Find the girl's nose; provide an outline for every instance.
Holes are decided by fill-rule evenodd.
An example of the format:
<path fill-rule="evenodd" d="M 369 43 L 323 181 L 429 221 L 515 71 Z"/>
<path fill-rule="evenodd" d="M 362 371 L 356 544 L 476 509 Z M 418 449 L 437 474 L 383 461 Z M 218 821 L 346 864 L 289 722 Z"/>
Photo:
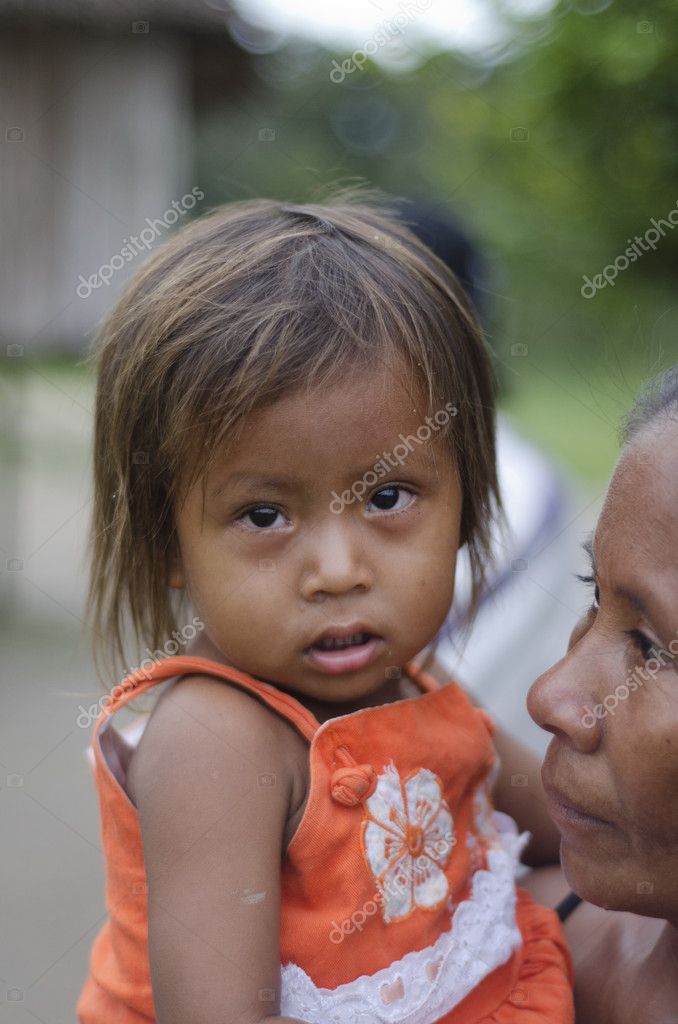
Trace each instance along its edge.
<path fill-rule="evenodd" d="M 532 685 L 527 696 L 527 708 L 532 719 L 542 728 L 568 741 L 581 753 L 593 753 L 599 746 L 602 736 L 602 719 L 596 712 L 597 680 L 605 677 L 604 668 L 590 633 L 573 646 L 561 660 L 541 675 Z"/>
<path fill-rule="evenodd" d="M 339 596 L 357 589 L 367 591 L 372 586 L 373 574 L 367 562 L 366 551 L 350 521 L 350 517 L 342 514 L 331 519 L 316 529 L 309 538 L 310 546 L 304 560 L 304 571 L 301 591 L 305 600 L 312 601 L 330 595 Z"/>

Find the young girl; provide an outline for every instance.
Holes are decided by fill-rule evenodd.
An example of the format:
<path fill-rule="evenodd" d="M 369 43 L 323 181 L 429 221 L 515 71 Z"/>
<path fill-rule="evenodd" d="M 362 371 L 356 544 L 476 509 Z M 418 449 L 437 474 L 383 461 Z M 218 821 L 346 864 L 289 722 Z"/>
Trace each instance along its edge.
<path fill-rule="evenodd" d="M 124 659 L 125 614 L 151 655 L 116 687 L 93 728 L 93 746 L 107 879 L 107 920 L 95 940 L 77 1011 L 80 1024 L 217 1024 L 300 1021 L 316 1024 L 572 1024 L 572 966 L 557 916 L 515 885 L 516 868 L 531 833 L 519 835 L 512 818 L 492 811 L 492 784 L 500 806 L 533 832 L 532 861 L 557 860 L 557 832 L 546 818 L 535 759 L 503 737 L 456 683 L 413 662 L 434 640 L 451 606 L 457 549 L 468 546 L 478 598 L 493 512 L 498 506 L 494 443 L 494 386 L 490 358 L 476 321 L 449 270 L 398 221 L 359 192 L 304 207 L 263 200 L 231 204 L 187 227 L 155 254 L 119 301 L 101 335 L 98 351 L 91 604 L 99 655 L 109 645 Z M 166 683 L 135 750 L 111 726 L 111 713 L 160 683 Z"/>

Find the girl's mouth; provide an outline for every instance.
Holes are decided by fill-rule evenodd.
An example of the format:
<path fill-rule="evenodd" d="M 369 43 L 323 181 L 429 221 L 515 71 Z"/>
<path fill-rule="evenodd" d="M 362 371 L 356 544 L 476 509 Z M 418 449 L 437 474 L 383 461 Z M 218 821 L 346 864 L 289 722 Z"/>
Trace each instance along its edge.
<path fill-rule="evenodd" d="M 331 650 L 342 649 L 363 644 L 370 638 L 371 634 L 364 632 L 358 632 L 346 637 L 327 637 L 318 641 L 314 646 L 321 650 Z"/>
<path fill-rule="evenodd" d="M 304 650 L 304 654 L 314 667 L 330 674 L 339 674 L 362 669 L 375 659 L 385 643 L 381 637 L 363 631 L 359 631 L 347 636 L 340 637 L 326 636 Z"/>

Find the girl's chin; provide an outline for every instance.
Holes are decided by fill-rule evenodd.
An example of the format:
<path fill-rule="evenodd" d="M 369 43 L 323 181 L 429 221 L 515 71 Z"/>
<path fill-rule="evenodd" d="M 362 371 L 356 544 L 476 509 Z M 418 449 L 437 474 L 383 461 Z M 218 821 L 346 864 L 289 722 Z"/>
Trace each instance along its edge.
<path fill-rule="evenodd" d="M 323 674 L 317 679 L 304 679 L 293 684 L 277 684 L 289 692 L 302 702 L 313 702 L 323 706 L 331 716 L 346 714 L 359 707 L 384 704 L 399 697 L 398 679 L 388 680 L 389 684 L 386 688 L 382 677 L 370 680 L 369 676 L 360 678 L 358 674 L 340 676 Z"/>

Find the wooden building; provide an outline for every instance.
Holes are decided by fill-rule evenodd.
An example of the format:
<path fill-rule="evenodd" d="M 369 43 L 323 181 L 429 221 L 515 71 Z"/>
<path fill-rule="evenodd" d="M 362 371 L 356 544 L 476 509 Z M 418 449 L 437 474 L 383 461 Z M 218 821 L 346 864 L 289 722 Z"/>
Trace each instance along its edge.
<path fill-rule="evenodd" d="M 107 0 L 0 0 L 0 139 L 1 165 L 0 202 L 0 336 L 4 357 L 36 355 L 47 350 L 83 351 L 95 326 L 146 253 L 154 224 L 156 242 L 186 215 L 181 199 L 200 190 L 194 169 L 194 118 L 200 105 L 225 94 L 234 83 L 247 76 L 250 55 L 234 43 L 228 26 L 233 14 L 222 0 L 146 0 L 142 3 Z M 145 229 L 144 242 L 129 243 Z"/>

